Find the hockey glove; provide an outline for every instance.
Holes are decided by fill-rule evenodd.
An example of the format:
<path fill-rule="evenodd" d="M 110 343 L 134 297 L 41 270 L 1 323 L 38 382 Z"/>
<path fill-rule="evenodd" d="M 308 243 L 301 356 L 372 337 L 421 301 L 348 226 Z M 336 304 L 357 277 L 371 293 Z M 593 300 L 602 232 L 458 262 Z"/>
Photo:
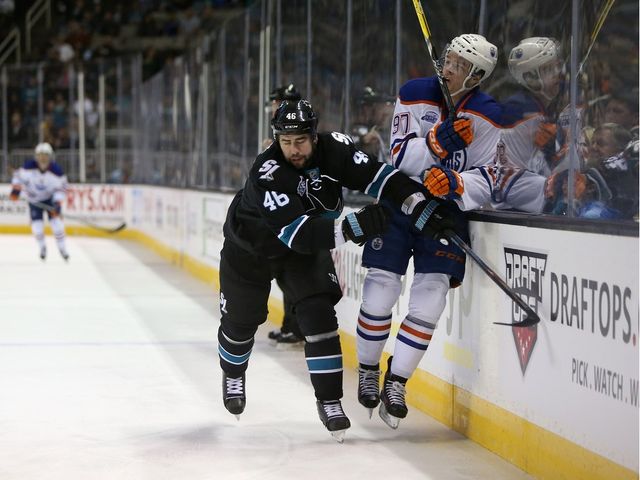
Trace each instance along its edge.
<path fill-rule="evenodd" d="M 539 125 L 534 137 L 534 142 L 537 147 L 542 150 L 549 148 L 548 145 L 551 144 L 551 148 L 555 148 L 555 143 L 557 132 L 557 128 L 555 124 L 542 122 Z"/>
<path fill-rule="evenodd" d="M 441 123 L 434 126 L 427 134 L 427 144 L 432 153 L 441 159 L 445 158 L 450 154 L 456 151 L 463 149 L 473 141 L 473 132 L 470 119 L 464 118 L 457 119 L 453 122 L 448 118 Z"/>
<path fill-rule="evenodd" d="M 454 218 L 450 214 L 445 208 L 442 200 L 435 199 L 425 200 L 417 204 L 411 213 L 412 225 L 421 233 L 434 239 L 437 239 L 443 236 L 443 231 L 449 229 L 454 230 L 455 226 Z"/>
<path fill-rule="evenodd" d="M 462 177 L 455 171 L 442 166 L 436 165 L 425 171 L 423 175 L 423 183 L 431 195 L 441 198 L 449 200 L 459 199 L 464 191 L 464 183 Z"/>
<path fill-rule="evenodd" d="M 343 208 L 342 187 L 338 181 L 326 175 L 321 175 L 320 179 L 306 181 L 306 199 L 307 213 L 325 215 L 334 218 L 338 218 Z"/>
<path fill-rule="evenodd" d="M 342 222 L 342 232 L 345 240 L 350 240 L 359 245 L 363 245 L 367 241 L 376 236 L 383 234 L 386 229 L 389 217 L 389 213 L 387 212 L 386 208 L 378 204 L 372 204 L 364 207 L 357 212 L 348 214 Z"/>
<path fill-rule="evenodd" d="M 16 201 L 19 199 L 20 193 L 20 189 L 18 188 L 13 188 L 11 191 L 9 196 L 10 200 L 15 201 Z"/>

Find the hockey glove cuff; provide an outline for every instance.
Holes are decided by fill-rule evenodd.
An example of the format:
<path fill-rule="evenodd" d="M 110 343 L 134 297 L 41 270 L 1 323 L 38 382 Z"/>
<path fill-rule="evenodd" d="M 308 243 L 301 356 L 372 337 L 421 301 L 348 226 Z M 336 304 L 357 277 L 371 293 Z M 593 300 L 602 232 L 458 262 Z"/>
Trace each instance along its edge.
<path fill-rule="evenodd" d="M 454 219 L 444 207 L 442 201 L 438 199 L 432 199 L 427 201 L 422 202 L 416 206 L 411 216 L 413 227 L 420 232 L 429 237 L 436 239 L 441 237 L 444 230 L 450 229 L 454 230 L 455 224 Z"/>
<path fill-rule="evenodd" d="M 349 213 L 342 222 L 342 232 L 345 240 L 350 240 L 359 245 L 363 245 L 368 240 L 385 232 L 389 218 L 389 214 L 384 206 L 377 204 L 371 204 L 354 213 Z"/>

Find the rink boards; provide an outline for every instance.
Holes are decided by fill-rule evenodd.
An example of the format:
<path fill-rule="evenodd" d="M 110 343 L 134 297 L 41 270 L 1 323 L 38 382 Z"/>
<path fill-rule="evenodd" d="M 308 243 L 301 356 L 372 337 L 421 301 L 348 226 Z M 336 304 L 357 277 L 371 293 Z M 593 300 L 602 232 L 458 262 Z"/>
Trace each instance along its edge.
<path fill-rule="evenodd" d="M 520 309 L 468 258 L 466 280 L 460 288 L 452 290 L 432 343 L 408 389 L 411 404 L 539 478 L 638 478 L 638 237 L 525 227 L 498 223 L 471 222 L 472 246 L 543 319 L 536 327 L 521 329 L 493 325 L 494 321 L 519 321 Z M 224 216 L 232 195 L 143 186 L 73 185 L 63 212 L 109 227 L 125 220 L 129 228 L 116 235 L 141 242 L 216 287 Z M 361 249 L 350 243 L 333 252 L 344 296 L 337 308 L 347 366 L 355 366 L 355 334 L 364 270 L 360 267 Z M 0 233 L 28 232 L 27 204 L 8 201 L 9 185 L 2 185 L 0 199 Z M 411 274 L 407 274 L 393 318 L 395 331 L 407 311 Z M 281 315 L 281 295 L 274 283 L 270 308 L 273 322 Z M 97 234 L 87 224 L 66 220 L 68 233 Z M 394 344 L 389 340 L 385 352 L 391 352 Z"/>

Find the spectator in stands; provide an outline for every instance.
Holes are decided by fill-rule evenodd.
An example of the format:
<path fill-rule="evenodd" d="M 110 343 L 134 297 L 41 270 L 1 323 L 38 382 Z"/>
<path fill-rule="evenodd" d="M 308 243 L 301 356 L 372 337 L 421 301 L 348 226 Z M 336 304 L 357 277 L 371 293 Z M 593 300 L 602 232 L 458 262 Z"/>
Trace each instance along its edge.
<path fill-rule="evenodd" d="M 638 89 L 636 88 L 627 94 L 625 93 L 619 93 L 613 94 L 606 105 L 604 119 L 605 123 L 612 123 L 617 124 L 629 130 L 638 125 L 638 110 L 639 106 L 638 97 Z"/>
<path fill-rule="evenodd" d="M 352 128 L 352 136 L 357 148 L 366 153 L 371 157 L 381 161 L 386 161 L 389 156 L 389 152 L 388 139 L 390 134 L 389 129 L 394 108 L 395 96 L 382 93 L 368 86 L 363 89 L 363 90 L 357 101 L 357 106 L 359 113 L 357 122 Z"/>
<path fill-rule="evenodd" d="M 8 135 L 8 139 L 10 147 L 15 148 L 26 147 L 29 143 L 28 132 L 23 120 L 21 112 L 16 110 L 11 113 L 10 125 Z"/>
<path fill-rule="evenodd" d="M 595 219 L 632 218 L 637 215 L 638 203 L 638 175 L 637 142 L 632 142 L 632 134 L 620 125 L 608 123 L 595 129 L 590 146 L 586 164 L 582 170 L 575 173 L 574 195 L 576 200 L 575 211 L 576 216 Z M 546 212 L 563 215 L 568 213 L 568 171 L 563 171 L 550 177 L 546 187 L 545 195 L 547 199 L 545 207 Z"/>

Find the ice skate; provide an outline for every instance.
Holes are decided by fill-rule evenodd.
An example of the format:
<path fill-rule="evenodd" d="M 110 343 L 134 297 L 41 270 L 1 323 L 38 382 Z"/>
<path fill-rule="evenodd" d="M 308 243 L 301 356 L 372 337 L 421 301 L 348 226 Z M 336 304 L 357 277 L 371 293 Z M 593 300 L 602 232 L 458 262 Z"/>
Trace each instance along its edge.
<path fill-rule="evenodd" d="M 337 442 L 343 443 L 346 430 L 351 426 L 350 422 L 343 410 L 340 400 L 326 400 L 324 401 L 318 400 L 316 401 L 319 418 Z"/>
<path fill-rule="evenodd" d="M 246 404 L 245 385 L 245 376 L 243 373 L 241 377 L 232 378 L 228 376 L 226 372 L 223 372 L 222 388 L 223 392 L 223 400 L 225 408 L 231 413 L 235 415 L 238 421 L 240 418 L 240 414 L 243 413 Z"/>
<path fill-rule="evenodd" d="M 405 400 L 406 390 L 406 379 L 391 373 L 391 357 L 388 363 L 388 368 L 384 378 L 383 388 L 380 396 L 382 401 L 379 410 L 379 415 L 386 424 L 393 429 L 397 429 L 401 419 L 405 418 L 408 412 Z"/>
<path fill-rule="evenodd" d="M 282 334 L 281 329 L 274 329 L 276 330 L 271 330 L 268 334 L 268 339 L 274 342 L 276 342 L 281 334 Z"/>
<path fill-rule="evenodd" d="M 379 368 L 379 364 L 371 366 L 360 364 L 358 371 L 358 400 L 362 406 L 368 409 L 370 418 L 372 417 L 373 411 L 378 405 L 380 401 L 380 389 L 379 382 L 381 373 Z"/>
<path fill-rule="evenodd" d="M 65 261 L 67 261 L 69 260 L 69 256 L 68 252 L 65 251 L 67 250 L 60 249 L 60 253 L 62 257 Z"/>
<path fill-rule="evenodd" d="M 285 333 L 281 333 L 276 340 L 276 347 L 279 349 L 292 349 L 302 347 L 304 346 L 304 339 L 298 336 L 291 332 L 287 332 Z"/>
<path fill-rule="evenodd" d="M 41 260 L 45 260 L 46 258 L 46 256 L 47 250 L 45 246 L 44 246 L 40 248 L 39 258 L 40 256 Z"/>

